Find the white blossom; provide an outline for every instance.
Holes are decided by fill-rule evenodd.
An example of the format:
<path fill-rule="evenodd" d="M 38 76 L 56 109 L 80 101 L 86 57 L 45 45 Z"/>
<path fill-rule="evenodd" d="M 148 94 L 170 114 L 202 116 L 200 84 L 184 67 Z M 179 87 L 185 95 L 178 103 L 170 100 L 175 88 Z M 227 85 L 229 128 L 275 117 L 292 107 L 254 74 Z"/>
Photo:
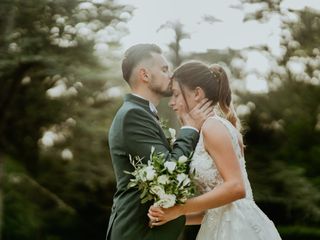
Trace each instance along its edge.
<path fill-rule="evenodd" d="M 152 181 L 154 178 L 156 174 L 155 170 L 154 170 L 153 166 L 148 166 L 148 168 L 147 166 L 145 170 L 146 174 L 146 177 L 148 181 Z"/>
<path fill-rule="evenodd" d="M 183 155 L 179 157 L 178 162 L 180 163 L 184 163 L 188 161 L 188 158 L 185 156 Z"/>
<path fill-rule="evenodd" d="M 169 128 L 168 130 L 172 139 L 175 139 L 176 135 L 176 130 L 172 128 Z"/>
<path fill-rule="evenodd" d="M 159 181 L 157 182 L 164 185 L 170 183 L 169 178 L 167 175 L 163 175 L 159 176 L 157 180 Z"/>
<path fill-rule="evenodd" d="M 137 175 L 138 179 L 142 180 L 144 183 L 147 179 L 145 175 L 146 171 L 145 173 L 145 169 L 140 169 L 142 170 L 139 170 Z"/>
<path fill-rule="evenodd" d="M 186 186 L 191 183 L 191 181 L 189 177 L 185 177 L 187 178 L 183 181 L 183 186 Z"/>
<path fill-rule="evenodd" d="M 177 179 L 179 183 L 179 186 L 187 177 L 187 175 L 183 173 L 181 173 L 177 175 Z"/>
<path fill-rule="evenodd" d="M 176 166 L 176 162 L 170 161 L 168 161 L 164 163 L 165 168 L 168 169 L 169 173 L 173 173 L 174 169 L 175 171 Z"/>
<path fill-rule="evenodd" d="M 152 186 L 150 190 L 152 192 L 157 195 L 157 196 L 161 198 L 161 197 L 165 195 L 165 193 L 164 189 L 160 186 L 156 185 L 158 186 Z"/>
<path fill-rule="evenodd" d="M 175 205 L 176 200 L 176 196 L 172 194 L 166 194 L 162 196 L 159 201 L 156 202 L 155 205 L 158 206 L 165 208 L 169 208 Z"/>

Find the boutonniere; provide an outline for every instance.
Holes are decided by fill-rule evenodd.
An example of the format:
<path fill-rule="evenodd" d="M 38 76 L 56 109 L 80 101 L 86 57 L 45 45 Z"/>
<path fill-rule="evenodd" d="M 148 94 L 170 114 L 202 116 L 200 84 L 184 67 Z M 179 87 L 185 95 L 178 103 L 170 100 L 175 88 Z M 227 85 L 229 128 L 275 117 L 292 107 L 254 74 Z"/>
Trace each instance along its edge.
<path fill-rule="evenodd" d="M 176 130 L 172 128 L 169 128 L 168 125 L 168 121 L 166 120 L 161 119 L 160 121 L 160 125 L 169 143 L 172 149 L 174 143 L 176 139 Z"/>

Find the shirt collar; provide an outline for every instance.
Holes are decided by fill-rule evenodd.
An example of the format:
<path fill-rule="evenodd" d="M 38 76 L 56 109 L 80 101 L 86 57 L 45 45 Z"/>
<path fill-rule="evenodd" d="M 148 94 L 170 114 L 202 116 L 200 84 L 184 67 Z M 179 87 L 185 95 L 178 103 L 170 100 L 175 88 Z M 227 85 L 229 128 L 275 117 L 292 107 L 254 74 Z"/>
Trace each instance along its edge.
<path fill-rule="evenodd" d="M 144 100 L 148 101 L 149 103 L 149 107 L 152 112 L 156 114 L 158 114 L 158 112 L 156 108 L 152 102 L 137 94 L 133 93 L 130 93 L 133 95 Z"/>

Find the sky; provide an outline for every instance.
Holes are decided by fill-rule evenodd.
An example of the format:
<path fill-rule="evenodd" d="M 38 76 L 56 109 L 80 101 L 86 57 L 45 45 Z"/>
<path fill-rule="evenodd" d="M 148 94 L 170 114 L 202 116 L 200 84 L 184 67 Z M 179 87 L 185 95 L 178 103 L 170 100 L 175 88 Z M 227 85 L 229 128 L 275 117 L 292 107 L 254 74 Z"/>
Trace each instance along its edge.
<path fill-rule="evenodd" d="M 280 15 L 273 14 L 267 22 L 263 23 L 256 21 L 250 21 L 244 22 L 245 16 L 249 13 L 264 7 L 264 3 L 253 5 L 244 4 L 237 0 L 188 0 L 118 0 L 119 3 L 132 5 L 136 8 L 133 13 L 133 17 L 129 21 L 127 25 L 129 34 L 122 38 L 121 41 L 124 50 L 137 43 L 155 43 L 161 47 L 164 51 L 168 51 L 167 45 L 173 40 L 174 34 L 172 30 L 168 29 L 163 29 L 159 30 L 160 26 L 169 21 L 180 21 L 184 26 L 184 30 L 190 34 L 190 38 L 181 41 L 182 52 L 204 52 L 210 49 L 225 49 L 229 48 L 238 50 L 253 46 L 267 45 L 271 52 L 270 53 L 277 58 L 281 58 L 284 52 L 280 45 L 280 36 L 281 32 L 280 25 L 282 20 Z M 273 63 L 269 62 L 268 57 L 257 51 L 247 52 L 245 67 L 248 71 L 253 70 L 258 71 L 260 76 L 256 74 L 248 74 L 245 80 L 245 86 L 249 91 L 256 92 L 268 92 L 268 86 L 267 81 L 262 76 L 268 73 Z M 281 9 L 287 13 L 286 17 L 292 20 L 297 20 L 296 15 L 287 11 L 288 9 L 297 10 L 307 7 L 311 7 L 320 11 L 320 0 L 284 0 L 281 4 Z M 207 16 L 213 17 L 216 21 L 212 22 L 204 21 Z"/>
<path fill-rule="evenodd" d="M 153 42 L 166 49 L 168 44 L 173 38 L 173 31 L 168 29 L 158 31 L 159 27 L 168 21 L 180 21 L 185 27 L 185 29 L 192 37 L 183 41 L 182 46 L 183 51 L 188 52 L 193 51 L 200 52 L 204 52 L 208 49 L 223 49 L 227 48 L 240 49 L 261 44 L 266 44 L 272 47 L 275 54 L 279 49 L 279 35 L 281 19 L 277 16 L 272 17 L 269 22 L 262 24 L 255 21 L 243 22 L 246 13 L 251 12 L 264 6 L 263 5 L 249 6 L 240 3 L 240 0 L 199 0 L 195 1 L 177 0 L 118 0 L 123 4 L 130 4 L 136 7 L 133 18 L 128 22 L 128 26 L 130 33 L 121 40 L 125 48 L 137 43 L 146 42 Z M 300 9 L 306 6 L 310 6 L 320 10 L 320 0 L 285 0 L 282 4 L 282 8 Z M 204 20 L 204 16 L 214 16 L 218 21 L 214 23 L 209 23 Z M 239 5 L 240 8 L 234 7 Z"/>

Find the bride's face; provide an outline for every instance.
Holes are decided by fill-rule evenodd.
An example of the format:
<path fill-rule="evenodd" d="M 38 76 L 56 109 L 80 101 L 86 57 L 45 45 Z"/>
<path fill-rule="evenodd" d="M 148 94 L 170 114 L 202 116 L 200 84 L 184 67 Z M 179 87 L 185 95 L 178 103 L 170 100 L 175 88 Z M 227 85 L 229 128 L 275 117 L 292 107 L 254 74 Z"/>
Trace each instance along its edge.
<path fill-rule="evenodd" d="M 180 104 L 184 106 L 185 106 L 188 111 L 194 108 L 197 103 L 202 100 L 203 97 L 199 96 L 199 95 L 196 90 L 191 90 L 187 87 L 183 87 L 183 94 L 178 82 L 173 79 L 172 84 L 172 96 L 169 102 L 169 106 L 176 112 L 178 111 Z M 184 97 L 183 95 L 184 92 Z"/>

